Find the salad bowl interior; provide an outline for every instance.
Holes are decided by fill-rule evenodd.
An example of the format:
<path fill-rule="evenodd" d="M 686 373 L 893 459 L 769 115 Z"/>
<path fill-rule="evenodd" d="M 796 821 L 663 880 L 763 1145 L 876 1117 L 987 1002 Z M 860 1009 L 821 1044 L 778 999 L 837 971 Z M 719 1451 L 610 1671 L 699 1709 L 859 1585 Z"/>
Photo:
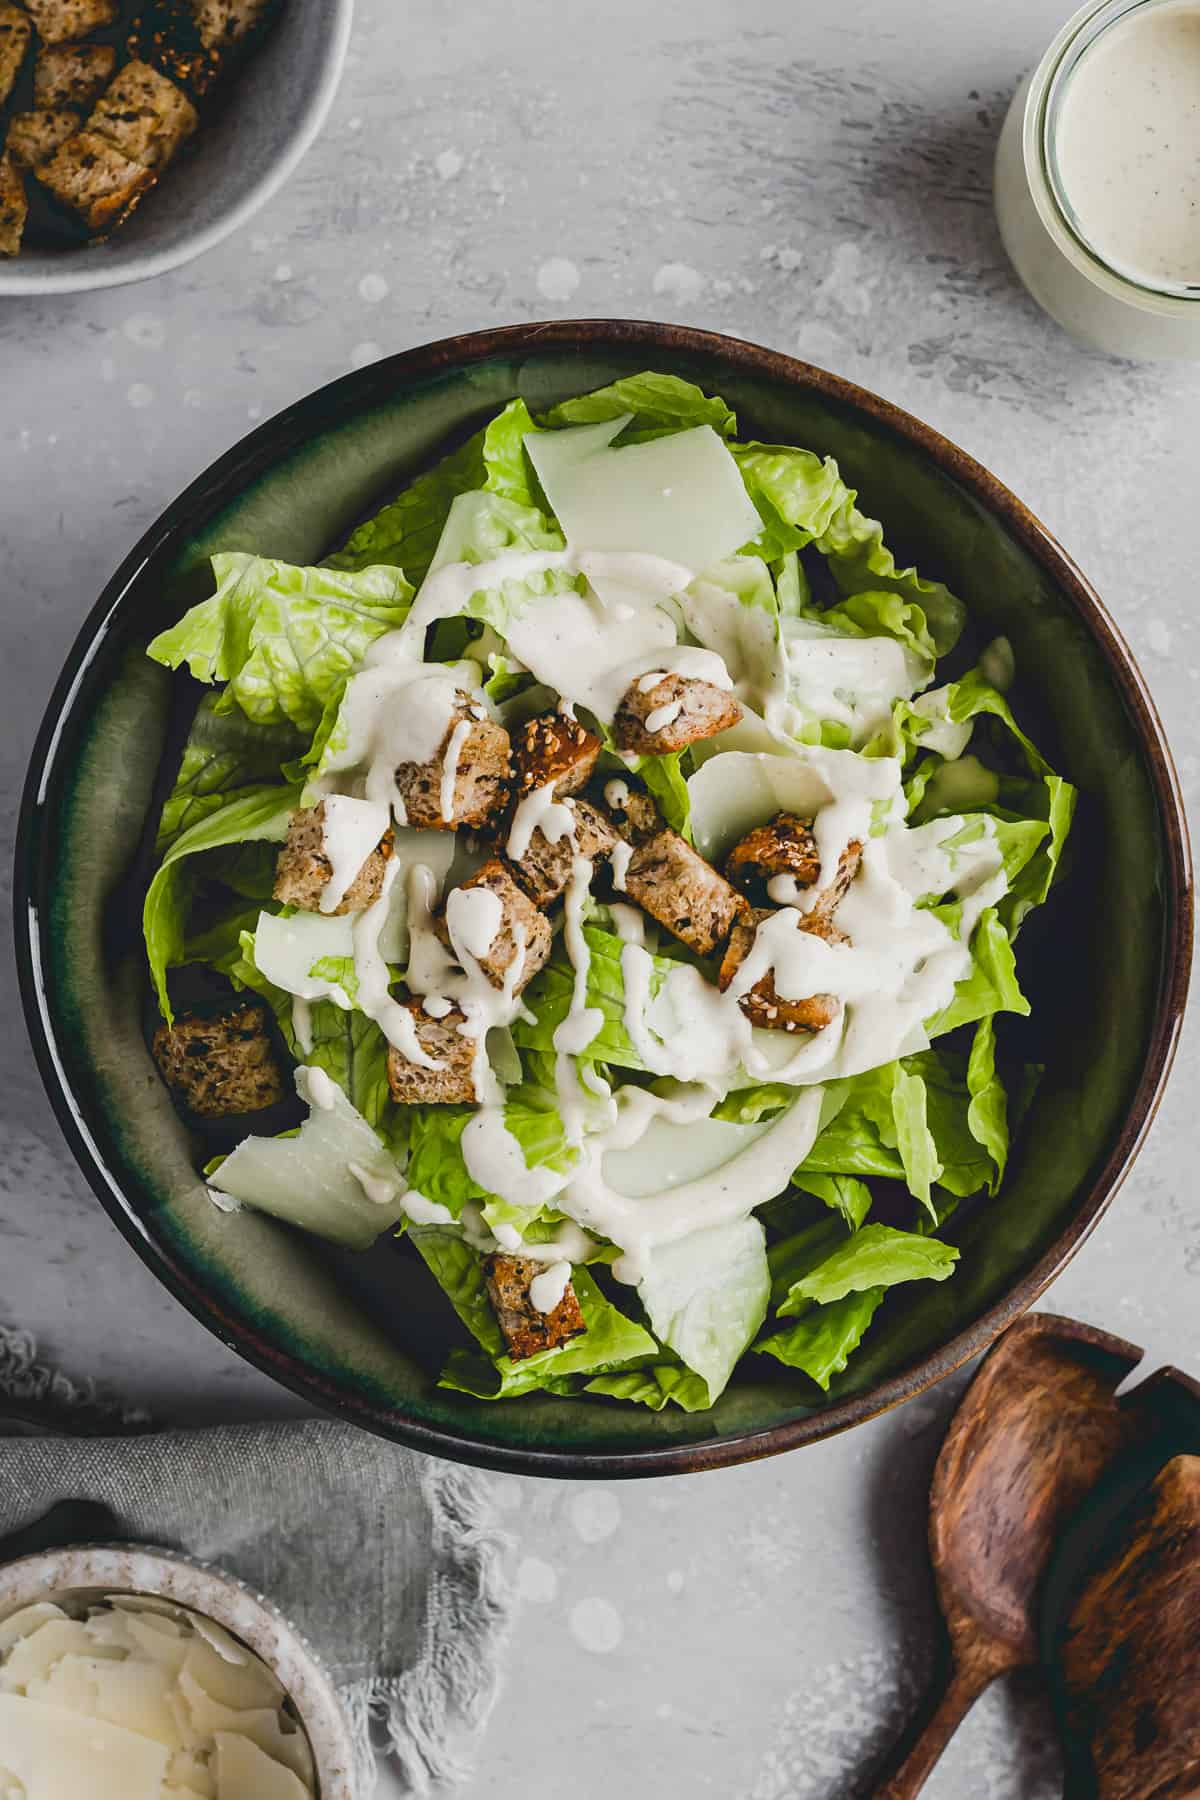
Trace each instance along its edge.
<path fill-rule="evenodd" d="M 1190 949 L 1190 874 L 1183 816 L 1162 732 L 1128 650 L 1079 572 L 1027 510 L 979 466 L 919 422 L 835 377 L 748 344 L 676 327 L 596 321 L 498 329 L 391 358 L 329 386 L 260 428 L 192 484 L 133 551 L 84 625 L 35 747 L 18 846 L 16 929 L 26 1011 L 40 1065 L 69 1143 L 103 1204 L 156 1275 L 212 1330 L 285 1385 L 373 1430 L 448 1457 L 531 1473 L 606 1476 L 684 1471 L 780 1451 L 843 1429 L 916 1393 L 979 1351 L 1036 1298 L 1095 1224 L 1137 1151 L 1167 1074 L 1183 1005 Z M 211 589 L 207 558 L 238 549 L 299 564 L 317 563 L 410 478 L 520 395 L 534 412 L 647 367 L 688 378 L 736 408 L 741 435 L 832 454 L 897 553 L 959 594 L 985 636 L 1004 635 L 1014 648 L 1021 721 L 1081 793 L 1066 875 L 1021 939 L 1021 981 L 1033 1010 L 1012 1025 L 1018 1055 L 1044 1069 L 998 1193 L 945 1228 L 962 1255 L 953 1281 L 912 1284 L 889 1295 L 867 1340 L 824 1394 L 801 1372 L 749 1357 L 713 1409 L 693 1414 L 533 1394 L 496 1404 L 437 1386 L 457 1323 L 414 1255 L 385 1241 L 366 1254 L 336 1251 L 262 1215 L 218 1212 L 197 1169 L 194 1150 L 149 1059 L 144 1032 L 145 976 L 129 872 L 139 866 L 173 723 L 172 676 L 145 657 L 147 642 Z"/>

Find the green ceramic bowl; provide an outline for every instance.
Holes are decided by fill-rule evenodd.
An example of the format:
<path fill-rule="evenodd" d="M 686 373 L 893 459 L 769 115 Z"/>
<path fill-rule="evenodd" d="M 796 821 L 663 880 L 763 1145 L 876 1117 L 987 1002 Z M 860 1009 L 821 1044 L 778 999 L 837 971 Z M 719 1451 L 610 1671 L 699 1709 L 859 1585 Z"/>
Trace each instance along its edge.
<path fill-rule="evenodd" d="M 1036 1299 L 1095 1224 L 1139 1148 L 1163 1086 L 1182 1014 L 1190 950 L 1190 868 L 1177 784 L 1154 710 L 1128 650 L 1085 580 L 1035 519 L 982 468 L 912 417 L 820 370 L 729 338 L 646 323 L 560 322 L 479 333 L 386 360 L 324 388 L 259 429 L 192 484 L 129 555 L 84 626 L 54 696 L 33 756 L 18 845 L 16 920 L 26 1013 L 42 1072 L 69 1142 L 100 1199 L 147 1264 L 192 1312 L 251 1361 L 312 1401 L 379 1433 L 448 1457 L 534 1474 L 613 1476 L 686 1471 L 776 1452 L 835 1433 L 921 1390 L 979 1351 Z M 726 396 L 749 434 L 833 453 L 900 555 L 952 584 L 988 630 L 1012 639 L 1020 673 L 1019 702 L 1052 758 L 1083 790 L 1072 874 L 1021 942 L 1022 969 L 1034 1016 L 1019 1026 L 1021 1050 L 1047 1067 L 1000 1196 L 957 1226 L 963 1259 L 953 1281 L 899 1290 L 826 1398 L 803 1377 L 753 1359 L 711 1413 L 692 1416 L 538 1397 L 491 1405 L 438 1389 L 435 1375 L 458 1328 L 422 1267 L 387 1241 L 364 1256 L 339 1255 L 262 1217 L 218 1213 L 197 1176 L 190 1145 L 144 1049 L 136 896 L 126 880 L 147 818 L 169 710 L 171 679 L 141 654 L 149 638 L 204 591 L 206 557 L 216 549 L 247 549 L 301 563 L 316 561 L 381 499 L 518 393 L 535 409 L 647 366 L 674 371 Z"/>

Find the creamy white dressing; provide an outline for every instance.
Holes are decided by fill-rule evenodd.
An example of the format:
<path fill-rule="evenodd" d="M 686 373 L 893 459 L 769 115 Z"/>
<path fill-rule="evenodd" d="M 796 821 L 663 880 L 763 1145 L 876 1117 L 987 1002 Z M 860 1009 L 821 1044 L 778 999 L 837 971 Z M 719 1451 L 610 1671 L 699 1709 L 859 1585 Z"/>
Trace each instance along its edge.
<path fill-rule="evenodd" d="M 555 784 L 551 782 L 535 790 L 523 798 L 515 808 L 506 844 L 507 856 L 518 863 L 527 853 L 534 834 L 539 831 L 548 842 L 555 843 L 575 836 L 574 808 L 555 799 Z"/>
<path fill-rule="evenodd" d="M 787 674 L 786 705 L 762 709 L 771 722 L 792 733 L 807 723 L 826 721 L 847 727 L 852 748 L 864 744 L 889 725 L 895 700 L 912 697 L 929 679 L 930 665 L 890 637 L 859 638 L 843 634 L 818 621 L 792 618 L 783 621 Z"/>
<path fill-rule="evenodd" d="M 444 1063 L 427 1052 L 420 1043 L 416 1022 L 410 1009 L 396 1000 L 390 993 L 391 972 L 380 948 L 381 939 L 391 913 L 391 893 L 402 872 L 402 863 L 393 857 L 389 862 L 380 896 L 356 921 L 353 931 L 354 961 L 358 981 L 357 1006 L 380 1027 L 391 1046 L 409 1061 L 430 1071 L 442 1070 Z"/>
<path fill-rule="evenodd" d="M 399 1181 L 370 1170 L 357 1162 L 351 1161 L 348 1165 L 349 1172 L 358 1183 L 366 1198 L 374 1204 L 382 1206 L 390 1205 L 395 1198 L 399 1189 Z"/>
<path fill-rule="evenodd" d="M 484 886 L 454 888 L 447 898 L 445 912 L 446 924 L 455 950 L 460 956 L 464 953 L 477 960 L 483 960 L 489 953 L 503 923 L 503 905 L 498 894 Z"/>
<path fill-rule="evenodd" d="M 553 1312 L 562 1301 L 571 1278 L 571 1264 L 563 1259 L 550 1265 L 531 1282 L 529 1290 L 530 1302 L 534 1309 L 544 1315 Z"/>
<path fill-rule="evenodd" d="M 919 738 L 920 747 L 934 752 L 949 762 L 955 761 L 963 755 L 970 741 L 974 727 L 974 720 L 954 721 L 948 717 L 947 708 L 953 690 L 948 685 L 921 694 L 914 704 L 914 711 L 933 723 Z"/>
<path fill-rule="evenodd" d="M 471 717 L 460 720 L 455 724 L 446 743 L 441 772 L 439 794 L 439 810 L 441 818 L 448 821 L 453 819 L 455 810 L 455 795 L 461 751 L 471 729 Z"/>
<path fill-rule="evenodd" d="M 629 866 L 633 853 L 633 847 L 625 841 L 618 839 L 610 853 L 609 861 L 613 889 L 619 892 L 626 891 L 626 880 Z"/>
<path fill-rule="evenodd" d="M 544 1165 L 534 1168 L 527 1165 L 521 1144 L 506 1127 L 502 1106 L 486 1106 L 479 1109 L 468 1122 L 462 1134 L 461 1146 L 465 1165 L 473 1180 L 488 1193 L 514 1206 L 541 1206 L 551 1200 L 565 1185 L 567 1177 Z"/>
<path fill-rule="evenodd" d="M 404 1213 L 416 1226 L 453 1224 L 453 1214 L 445 1205 L 432 1201 L 415 1189 L 410 1188 L 402 1196 L 402 1205 Z"/>
<path fill-rule="evenodd" d="M 674 722 L 683 709 L 683 701 L 678 699 L 651 710 L 645 720 L 645 730 L 652 735 L 658 733 Z"/>
<path fill-rule="evenodd" d="M 366 861 L 380 842 L 392 820 L 388 805 L 332 793 L 324 800 L 323 819 L 323 850 L 331 865 L 331 873 L 321 892 L 319 907 L 323 914 L 334 913 Z"/>

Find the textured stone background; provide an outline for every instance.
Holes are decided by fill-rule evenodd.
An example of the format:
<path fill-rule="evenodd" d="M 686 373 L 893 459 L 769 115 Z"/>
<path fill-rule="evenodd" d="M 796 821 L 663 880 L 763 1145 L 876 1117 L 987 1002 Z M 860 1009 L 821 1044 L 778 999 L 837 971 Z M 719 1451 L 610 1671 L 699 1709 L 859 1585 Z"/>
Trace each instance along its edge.
<path fill-rule="evenodd" d="M 1195 604 L 1200 370 L 1135 368 L 1078 351 L 1025 299 L 1008 270 L 989 210 L 991 150 L 1009 92 L 1061 22 L 1060 0 L 968 9 L 951 0 L 606 0 L 602 5 L 363 0 L 344 86 L 324 138 L 268 212 L 201 263 L 149 286 L 78 299 L 0 303 L 0 576 L 4 600 L 0 756 L 7 832 L 40 709 L 78 622 L 131 542 L 184 484 L 255 422 L 352 365 L 461 328 L 539 316 L 626 314 L 694 322 L 745 335 L 835 368 L 914 410 L 976 454 L 1032 504 L 1100 586 L 1154 688 L 1193 804 L 1200 784 L 1200 637 Z M 476 1789 L 502 1800 L 553 1786 L 583 1799 L 704 1793 L 737 1800 L 833 1800 L 894 1729 L 927 1668 L 930 1604 L 923 1554 L 923 1489 L 954 1394 L 949 1387 L 837 1442 L 755 1468 L 613 1491 L 498 1481 L 522 1545 L 523 1625 Z M 286 1410 L 289 1400 L 219 1347 L 156 1287 L 86 1193 L 61 1144 L 24 1043 L 6 960 L 0 1101 L 0 1319 L 27 1325 L 63 1366 L 116 1384 L 128 1398 L 194 1419 Z M 1052 1303 L 1200 1367 L 1200 1216 L 1195 1207 L 1197 1045 L 1194 1026 L 1147 1150 L 1112 1214 L 1053 1291 Z M 929 1788 L 934 1800 L 1050 1800 L 1056 1764 L 1035 1700 L 1021 1691 L 988 1698 Z"/>

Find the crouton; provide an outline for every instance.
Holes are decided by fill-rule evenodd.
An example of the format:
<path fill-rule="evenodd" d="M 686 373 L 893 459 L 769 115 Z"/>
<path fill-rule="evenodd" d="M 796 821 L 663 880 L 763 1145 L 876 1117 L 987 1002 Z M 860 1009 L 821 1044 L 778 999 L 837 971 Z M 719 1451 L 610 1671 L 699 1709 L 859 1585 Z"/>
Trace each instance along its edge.
<path fill-rule="evenodd" d="M 325 849 L 325 801 L 316 807 L 296 810 L 290 817 L 287 836 L 277 858 L 274 897 L 284 903 L 311 912 L 321 912 L 321 897 L 333 874 L 333 865 Z M 362 910 L 379 898 L 393 845 L 393 834 L 390 827 L 363 863 L 338 904 L 330 910 L 329 917 Z"/>
<path fill-rule="evenodd" d="M 14 113 L 9 124 L 5 147 L 19 167 L 32 170 L 48 160 L 63 143 L 79 128 L 78 114 L 64 108 Z"/>
<path fill-rule="evenodd" d="M 629 859 L 624 878 L 624 892 L 669 931 L 701 956 L 711 955 L 725 942 L 735 921 L 747 910 L 745 899 L 673 829 L 663 826 L 656 834 L 636 844 Z"/>
<path fill-rule="evenodd" d="M 94 44 L 64 44 L 42 47 L 36 58 L 34 70 L 34 104 L 37 109 L 85 108 L 92 104 L 112 79 L 116 69 L 117 53 L 114 46 Z"/>
<path fill-rule="evenodd" d="M 552 786 L 556 800 L 576 793 L 589 779 L 601 750 L 601 740 L 575 720 L 555 711 L 527 720 L 516 734 L 512 748 L 513 762 L 513 794 L 516 801 L 546 786 Z"/>
<path fill-rule="evenodd" d="M 508 867 L 498 858 L 491 858 L 447 897 L 446 908 L 433 922 L 440 940 L 458 955 L 465 951 L 475 961 L 490 983 L 497 988 L 504 988 L 510 972 L 517 964 L 510 990 L 519 994 L 548 959 L 552 945 L 552 931 L 548 920 L 516 883 Z M 454 895 L 488 892 L 499 902 L 498 923 L 489 943 L 474 935 L 475 919 L 467 920 L 467 909 Z M 497 917 L 495 907 L 488 907 L 491 917 Z"/>
<path fill-rule="evenodd" d="M 618 777 L 609 780 L 604 787 L 603 792 L 610 819 L 618 836 L 624 841 L 632 845 L 646 842 L 664 828 L 665 824 L 655 802 L 646 792 L 631 788 L 625 780 Z"/>
<path fill-rule="evenodd" d="M 725 875 L 757 905 L 775 897 L 768 892 L 768 885 L 777 875 L 790 878 L 797 888 L 810 888 L 818 879 L 822 868 L 812 828 L 813 821 L 782 811 L 773 821 L 748 833 L 730 852 L 725 863 Z M 854 839 L 841 854 L 835 877 L 815 898 L 812 909 L 830 918 L 858 871 L 862 856 L 862 843 Z"/>
<path fill-rule="evenodd" d="M 97 102 L 85 125 L 87 129 L 107 139 L 133 161 L 157 172 L 166 167 L 184 141 L 200 123 L 194 105 L 174 82 L 148 64 L 132 62 L 124 67 Z"/>
<path fill-rule="evenodd" d="M 510 743 L 507 731 L 487 716 L 475 717 L 482 709 L 461 693 L 458 708 L 436 755 L 427 763 L 403 763 L 395 770 L 395 784 L 406 810 L 405 822 L 412 827 L 452 830 L 461 827 L 480 829 L 501 812 L 508 799 L 510 771 Z M 453 755 L 455 759 L 450 816 L 442 816 L 442 795 L 447 758 Z M 466 724 L 465 734 L 457 731 L 458 725 Z"/>
<path fill-rule="evenodd" d="M 666 755 L 711 737 L 737 723 L 741 716 L 741 705 L 731 693 L 705 680 L 670 673 L 658 677 L 648 674 L 632 682 L 621 702 L 613 722 L 613 735 L 620 751 L 645 755 Z"/>
<path fill-rule="evenodd" d="M 558 1303 L 549 1313 L 542 1313 L 534 1306 L 530 1292 L 533 1281 L 545 1269 L 543 1264 L 531 1258 L 495 1253 L 484 1260 L 484 1276 L 489 1297 L 507 1344 L 510 1359 L 517 1361 L 556 1347 L 585 1332 L 586 1324 L 572 1285 L 568 1282 Z"/>
<path fill-rule="evenodd" d="M 12 90 L 28 49 L 32 33 L 32 27 L 28 15 L 16 5 L 0 3 L 0 106 L 6 101 Z"/>
<path fill-rule="evenodd" d="M 265 22 L 277 4 L 277 0 L 189 0 L 201 44 L 211 52 L 226 52 L 238 46 Z"/>
<path fill-rule="evenodd" d="M 44 44 L 56 44 L 86 37 L 95 30 L 113 24 L 118 12 L 118 0 L 25 0 L 26 8 L 32 16 L 40 38 Z"/>
<path fill-rule="evenodd" d="M 766 1029 L 812 1033 L 822 1030 L 836 1019 L 841 1010 L 841 1002 L 832 995 L 818 995 L 797 999 L 781 997 L 776 991 L 772 971 L 768 971 L 739 1001 L 739 1008 L 753 1026 Z M 755 909 L 733 926 L 718 975 L 718 985 L 722 993 L 729 988 L 737 971 L 751 951 L 760 923 L 776 914 L 771 909 Z M 850 941 L 824 918 L 794 913 L 796 929 L 814 934 L 831 943 L 842 943 Z"/>
<path fill-rule="evenodd" d="M 214 1118 L 257 1111 L 282 1101 L 286 1091 L 284 1077 L 269 1034 L 265 1008 L 253 1002 L 219 1017 L 205 1018 L 189 1015 L 177 1018 L 173 1026 L 161 1024 L 154 1035 L 152 1053 L 165 1082 L 182 1106 L 199 1117 Z"/>
<path fill-rule="evenodd" d="M 415 997 L 402 1002 L 413 1016 L 418 1041 L 423 1051 L 443 1066 L 431 1070 L 411 1061 L 393 1046 L 389 1049 L 387 1063 L 389 1089 L 393 1100 L 401 1104 L 477 1104 L 479 1097 L 475 1091 L 474 1072 L 476 1040 L 461 1031 L 466 1017 L 454 1006 L 441 1018 L 434 1018 L 425 1013 L 422 1000 Z"/>
<path fill-rule="evenodd" d="M 23 180 L 12 157 L 6 153 L 0 153 L 0 256 L 14 256 L 19 252 L 28 210 L 28 203 Z"/>
<path fill-rule="evenodd" d="M 610 854 L 617 840 L 616 833 L 607 818 L 586 799 L 571 797 L 567 802 L 574 816 L 574 834 L 551 842 L 540 828 L 534 830 L 527 848 L 520 858 L 509 859 L 509 866 L 536 907 L 548 908 L 566 891 L 575 858 L 584 858 L 593 865 Z"/>
<path fill-rule="evenodd" d="M 107 140 L 85 130 L 68 139 L 49 160 L 38 168 L 35 176 L 54 198 L 79 214 L 92 232 L 112 229 L 130 214 L 147 191 L 155 185 L 155 174 L 127 158 Z"/>

